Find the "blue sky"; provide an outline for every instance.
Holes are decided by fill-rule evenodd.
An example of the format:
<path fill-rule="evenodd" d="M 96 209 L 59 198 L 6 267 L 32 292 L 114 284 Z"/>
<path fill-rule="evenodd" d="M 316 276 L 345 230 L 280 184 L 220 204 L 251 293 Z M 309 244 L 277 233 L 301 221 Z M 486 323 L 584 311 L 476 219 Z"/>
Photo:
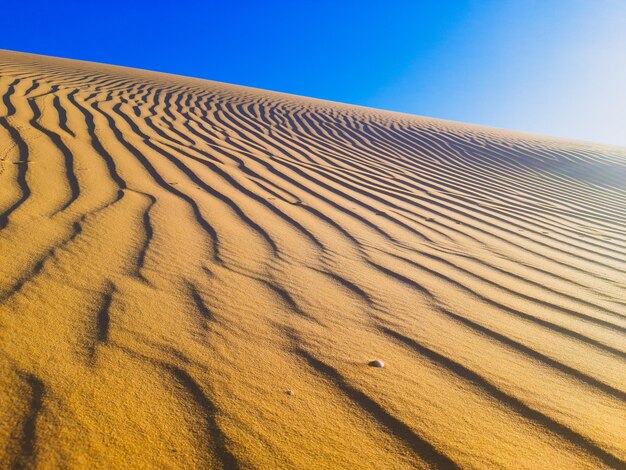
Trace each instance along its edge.
<path fill-rule="evenodd" d="M 626 0 L 537 0 L 325 1 L 171 1 L 88 1 L 66 0 L 59 2 L 13 2 L 11 6 L 3 5 L 3 30 L 0 48 L 144 68 L 427 116 L 626 146 Z"/>

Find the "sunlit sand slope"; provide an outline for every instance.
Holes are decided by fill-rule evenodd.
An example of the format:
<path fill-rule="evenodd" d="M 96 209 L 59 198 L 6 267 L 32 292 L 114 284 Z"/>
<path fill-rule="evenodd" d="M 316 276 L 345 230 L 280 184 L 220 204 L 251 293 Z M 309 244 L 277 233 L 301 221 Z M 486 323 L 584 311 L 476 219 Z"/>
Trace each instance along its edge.
<path fill-rule="evenodd" d="M 205 81 L 95 64 L 0 52 L 0 468 L 471 468 L 626 468 L 626 150 L 500 131 L 481 127 L 372 110 Z M 383 360 L 385 368 L 367 366 L 374 359 Z"/>

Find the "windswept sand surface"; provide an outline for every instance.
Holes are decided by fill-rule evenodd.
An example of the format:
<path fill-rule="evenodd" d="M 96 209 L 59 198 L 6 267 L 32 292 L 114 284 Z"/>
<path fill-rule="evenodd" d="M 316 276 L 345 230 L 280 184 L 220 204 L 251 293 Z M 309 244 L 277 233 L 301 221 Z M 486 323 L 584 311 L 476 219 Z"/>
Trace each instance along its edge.
<path fill-rule="evenodd" d="M 448 468 L 626 468 L 626 149 L 565 141 L 349 106 L 199 80 L 93 64 L 0 51 L 0 468 Z M 386 368 L 368 367 L 369 360 L 383 359 Z"/>

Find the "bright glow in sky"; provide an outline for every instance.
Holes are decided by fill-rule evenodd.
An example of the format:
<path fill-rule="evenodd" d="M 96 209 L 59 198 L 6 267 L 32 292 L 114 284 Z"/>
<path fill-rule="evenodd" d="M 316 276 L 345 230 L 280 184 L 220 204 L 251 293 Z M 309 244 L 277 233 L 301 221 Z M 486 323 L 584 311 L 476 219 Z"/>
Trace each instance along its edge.
<path fill-rule="evenodd" d="M 102 62 L 180 74 L 434 117 L 538 133 L 626 146 L 626 0 L 452 0 L 344 1 L 336 0 L 268 1 L 101 1 L 65 0 L 61 2 L 40 1 L 3 3 L 3 32 L 0 48 Z"/>
<path fill-rule="evenodd" d="M 369 105 L 506 128 L 593 141 L 626 145 L 626 2 L 597 0 L 558 2 L 517 2 L 493 1 L 472 3 L 465 16 L 433 51 L 428 59 L 417 57 L 411 69 L 391 82 L 369 101 Z"/>

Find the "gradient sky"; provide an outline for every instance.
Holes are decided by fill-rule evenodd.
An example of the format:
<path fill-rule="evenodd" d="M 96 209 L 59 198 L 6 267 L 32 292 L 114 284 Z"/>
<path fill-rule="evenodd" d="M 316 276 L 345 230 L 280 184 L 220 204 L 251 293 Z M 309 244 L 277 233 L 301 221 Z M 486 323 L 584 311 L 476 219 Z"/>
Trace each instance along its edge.
<path fill-rule="evenodd" d="M 621 0 L 345 1 L 167 1 L 60 1 L 2 2 L 3 21 L 0 48 L 156 70 L 421 115 L 626 146 L 626 1 Z"/>

